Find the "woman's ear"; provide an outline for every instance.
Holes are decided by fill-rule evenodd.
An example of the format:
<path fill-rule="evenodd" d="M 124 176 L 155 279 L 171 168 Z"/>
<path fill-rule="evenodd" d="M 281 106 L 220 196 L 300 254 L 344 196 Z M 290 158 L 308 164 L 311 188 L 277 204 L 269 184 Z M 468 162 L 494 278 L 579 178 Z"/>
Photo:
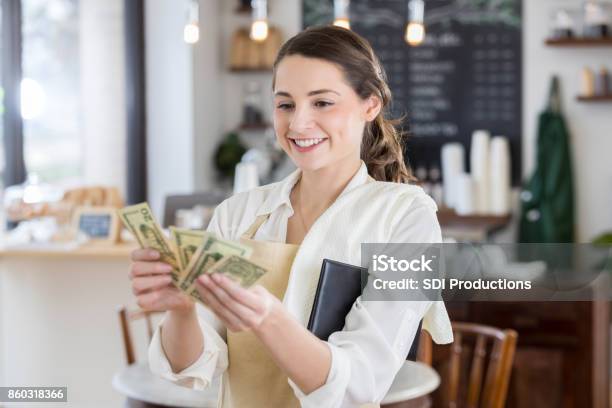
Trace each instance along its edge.
<path fill-rule="evenodd" d="M 365 115 L 364 119 L 368 122 L 372 121 L 377 117 L 380 112 L 382 108 L 382 104 L 380 98 L 376 96 L 372 95 L 365 102 Z"/>

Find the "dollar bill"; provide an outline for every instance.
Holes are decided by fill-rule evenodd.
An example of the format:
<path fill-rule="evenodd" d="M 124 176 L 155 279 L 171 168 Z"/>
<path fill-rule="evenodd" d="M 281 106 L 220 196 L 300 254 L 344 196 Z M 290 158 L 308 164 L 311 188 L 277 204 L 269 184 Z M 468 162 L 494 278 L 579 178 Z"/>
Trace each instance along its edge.
<path fill-rule="evenodd" d="M 212 234 L 205 231 L 197 231 L 186 229 L 177 228 L 171 226 L 170 231 L 171 237 L 175 244 L 177 249 L 181 272 L 185 271 L 191 259 L 198 249 L 205 241 Z"/>
<path fill-rule="evenodd" d="M 206 238 L 204 243 L 200 247 L 193 256 L 187 268 L 186 272 L 184 272 L 179 286 L 181 290 L 186 291 L 191 287 L 195 279 L 210 269 L 213 265 L 224 257 L 232 255 L 239 255 L 245 258 L 249 258 L 253 250 L 249 247 L 238 243 L 217 238 L 211 235 Z"/>
<path fill-rule="evenodd" d="M 204 304 L 205 303 L 199 292 L 196 289 L 194 284 L 192 287 L 190 287 L 188 291 L 185 291 L 185 293 L 191 297 L 194 301 L 196 301 L 200 302 Z"/>
<path fill-rule="evenodd" d="M 141 203 L 118 210 L 118 214 L 124 225 L 134 236 L 138 242 L 141 248 L 151 248 L 157 250 L 160 254 L 160 261 L 171 265 L 173 269 L 171 273 L 173 282 L 176 286 L 179 280 L 180 266 L 172 244 L 165 236 L 160 226 L 156 221 L 148 204 L 146 203 Z"/>
<path fill-rule="evenodd" d="M 266 269 L 238 255 L 233 255 L 223 259 L 215 264 L 207 273 L 219 273 L 224 274 L 237 282 L 242 286 L 246 288 L 250 287 L 262 276 L 267 273 Z M 204 303 L 199 293 L 196 288 L 195 281 L 192 285 L 185 290 L 186 294 L 196 301 Z"/>
<path fill-rule="evenodd" d="M 268 271 L 266 269 L 240 256 L 234 255 L 230 255 L 213 266 L 209 272 L 210 273 L 218 273 L 223 274 L 238 282 L 242 287 L 247 288 L 251 286 Z"/>

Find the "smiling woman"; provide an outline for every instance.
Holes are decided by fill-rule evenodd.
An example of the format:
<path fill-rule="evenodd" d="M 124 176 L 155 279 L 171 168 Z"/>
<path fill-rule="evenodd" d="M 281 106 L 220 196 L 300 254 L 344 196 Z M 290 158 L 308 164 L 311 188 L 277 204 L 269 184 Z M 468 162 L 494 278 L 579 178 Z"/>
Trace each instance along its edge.
<path fill-rule="evenodd" d="M 327 26 L 308 29 L 289 40 L 281 49 L 274 65 L 274 126 L 278 142 L 299 169 L 284 180 L 234 195 L 217 207 L 208 229 L 224 239 L 237 240 L 254 250 L 251 259 L 267 270 L 256 286 L 248 290 L 216 273 L 204 274 L 194 282 L 206 308 L 214 318 L 168 283 L 168 266 L 158 262 L 158 255 L 144 249 L 134 252 L 130 277 L 141 308 L 169 311 L 153 339 L 148 355 L 152 370 L 163 377 L 198 387 L 208 387 L 214 377 L 223 374 L 222 407 L 354 407 L 378 403 L 384 398 L 411 347 L 421 321 L 437 343 L 452 342 L 452 330 L 443 302 L 363 302 L 358 297 L 345 319 L 345 328 L 330 335 L 324 342 L 305 329 L 313 304 L 323 258 L 358 265 L 362 242 L 442 242 L 434 202 L 420 187 L 408 184 L 412 177 L 404 162 L 400 134 L 384 115 L 391 98 L 381 66 L 368 43 L 356 34 L 342 28 Z"/>
<path fill-rule="evenodd" d="M 387 109 L 391 101 L 391 95 L 383 68 L 367 41 L 348 30 L 327 26 L 325 30 L 315 29 L 306 30 L 309 35 L 296 36 L 283 45 L 274 64 L 273 86 L 275 98 L 274 125 L 279 142 L 293 160 L 311 160 L 293 154 L 291 149 L 285 148 L 289 140 L 293 141 L 294 152 L 305 153 L 314 149 L 299 150 L 314 145 L 324 145 L 329 136 L 328 132 L 337 134 L 332 140 L 336 146 L 329 146 L 330 154 L 337 157 L 359 151 L 368 168 L 369 173 L 378 181 L 407 182 L 415 180 L 405 165 L 402 152 L 401 135 L 396 128 L 399 122 L 387 118 Z M 325 159 L 318 157 L 319 163 Z M 345 129 L 347 123 L 352 125 Z"/>

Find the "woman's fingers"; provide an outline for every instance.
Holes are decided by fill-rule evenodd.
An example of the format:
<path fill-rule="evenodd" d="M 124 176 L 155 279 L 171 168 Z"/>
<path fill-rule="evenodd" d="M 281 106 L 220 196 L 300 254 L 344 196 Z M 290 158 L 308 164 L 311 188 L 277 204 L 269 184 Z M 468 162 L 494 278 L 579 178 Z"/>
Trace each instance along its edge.
<path fill-rule="evenodd" d="M 144 310 L 167 310 L 169 306 L 173 306 L 171 301 L 172 297 L 176 297 L 176 293 L 173 293 L 172 288 L 168 287 L 168 288 L 159 289 L 159 290 L 152 291 L 142 294 L 137 297 L 137 302 L 138 306 Z"/>
<path fill-rule="evenodd" d="M 132 263 L 129 274 L 129 277 L 132 279 L 136 277 L 143 276 L 154 275 L 169 274 L 172 270 L 171 266 L 162 262 L 152 262 L 136 262 Z"/>
<path fill-rule="evenodd" d="M 205 286 L 221 304 L 240 320 L 245 326 L 250 328 L 255 327 L 260 323 L 263 317 L 259 312 L 243 304 L 243 303 L 240 297 L 241 294 L 249 294 L 247 290 L 241 288 L 236 284 L 230 281 L 229 283 L 239 287 L 243 291 L 235 291 L 235 298 L 231 295 L 221 286 L 216 282 L 222 280 L 221 278 L 228 280 L 228 278 L 213 275 L 212 277 L 206 276 L 202 278 L 202 282 Z M 261 309 L 260 305 L 263 301 L 260 299 L 256 299 L 254 303 L 256 303 L 256 309 Z"/>
<path fill-rule="evenodd" d="M 230 330 L 235 331 L 243 330 L 245 327 L 238 316 L 237 316 L 222 303 L 209 288 L 204 285 L 198 280 L 196 280 L 196 287 L 200 294 L 205 301 L 207 305 L 223 322 Z"/>
<path fill-rule="evenodd" d="M 169 285 L 172 281 L 171 276 L 167 275 L 156 275 L 152 276 L 138 277 L 133 280 L 132 287 L 133 293 L 137 296 L 147 291 L 158 289 L 162 288 Z"/>
<path fill-rule="evenodd" d="M 131 256 L 132 262 L 128 274 L 129 279 L 132 280 L 132 291 L 136 295 L 138 305 L 145 310 L 160 311 L 185 309 L 193 307 L 193 301 L 188 297 L 180 292 L 172 283 L 172 276 L 171 278 L 172 267 L 165 263 L 159 261 L 160 255 L 158 251 L 149 248 L 147 249 L 139 249 L 132 251 Z"/>
<path fill-rule="evenodd" d="M 133 262 L 128 273 L 128 277 L 133 280 L 135 277 L 142 276 L 160 274 L 167 274 L 171 272 L 173 268 L 169 265 L 161 262 L 156 262 L 160 257 L 159 252 L 149 248 L 144 249 L 137 249 L 131 252 L 131 258 Z"/>
<path fill-rule="evenodd" d="M 212 274 L 210 277 L 217 285 L 224 289 L 231 298 L 258 313 L 264 312 L 264 306 L 259 291 L 253 291 L 242 288 L 239 284 L 220 274 Z"/>
<path fill-rule="evenodd" d="M 143 249 L 136 249 L 131 252 L 131 260 L 135 262 L 144 261 L 155 261 L 159 259 L 160 255 L 158 251 L 148 248 Z"/>
<path fill-rule="evenodd" d="M 137 303 L 142 309 L 147 310 L 163 311 L 170 310 L 177 310 L 181 309 L 185 310 L 194 306 L 193 301 L 188 297 L 179 291 L 177 288 L 170 284 L 166 286 L 137 295 Z"/>

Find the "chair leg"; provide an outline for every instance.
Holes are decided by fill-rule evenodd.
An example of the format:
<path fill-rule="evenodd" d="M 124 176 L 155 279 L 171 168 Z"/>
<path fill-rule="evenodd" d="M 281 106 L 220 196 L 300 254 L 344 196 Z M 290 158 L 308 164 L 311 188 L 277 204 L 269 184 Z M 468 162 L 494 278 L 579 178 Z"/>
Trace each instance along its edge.
<path fill-rule="evenodd" d="M 128 315 L 127 309 L 124 307 L 119 310 L 119 315 L 124 344 L 125 351 L 127 364 L 130 365 L 135 362 L 135 357 L 133 349 L 131 337 L 128 320 L 129 316 Z"/>

